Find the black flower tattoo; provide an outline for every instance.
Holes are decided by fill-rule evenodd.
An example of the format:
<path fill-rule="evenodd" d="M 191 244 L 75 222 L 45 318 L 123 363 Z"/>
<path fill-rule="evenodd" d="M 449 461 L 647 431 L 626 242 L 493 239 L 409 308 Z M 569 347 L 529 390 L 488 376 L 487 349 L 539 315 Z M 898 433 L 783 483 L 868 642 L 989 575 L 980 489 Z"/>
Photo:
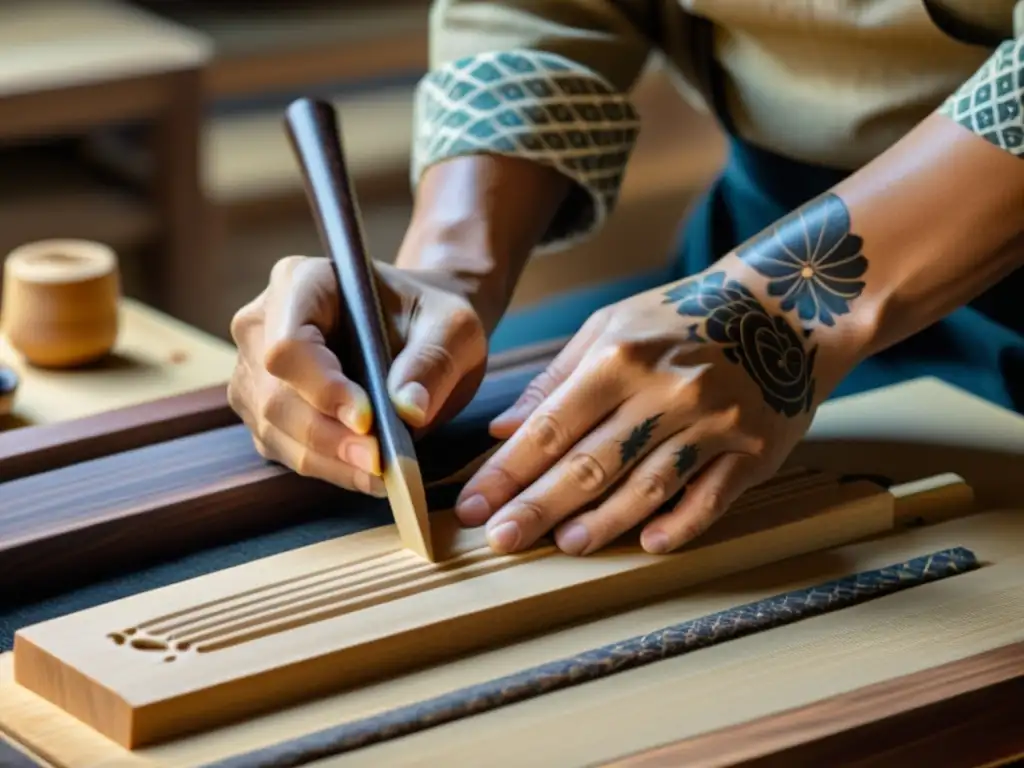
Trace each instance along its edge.
<path fill-rule="evenodd" d="M 674 467 L 677 477 L 681 477 L 688 473 L 696 464 L 698 453 L 697 447 L 693 445 L 683 445 L 675 454 Z"/>
<path fill-rule="evenodd" d="M 816 321 L 828 326 L 835 325 L 835 316 L 849 313 L 850 303 L 862 293 L 865 283 L 861 280 L 868 267 L 868 261 L 862 252 L 863 240 L 851 231 L 850 214 L 843 201 L 834 194 L 828 193 L 806 204 L 739 248 L 736 254 L 759 273 L 769 279 L 768 294 L 774 297 L 781 297 L 780 305 L 783 311 L 795 310 L 803 323 Z"/>
<path fill-rule="evenodd" d="M 633 428 L 629 436 L 624 440 L 620 442 L 620 453 L 622 465 L 626 465 L 637 457 L 652 438 L 654 428 L 663 414 L 659 413 L 645 420 Z"/>
<path fill-rule="evenodd" d="M 725 281 L 725 272 L 716 272 L 675 285 L 665 292 L 665 303 L 675 303 L 678 314 L 688 317 L 704 318 L 702 335 L 700 322 L 689 326 L 689 339 L 695 343 L 718 343 L 729 361 L 742 366 L 760 389 L 765 402 L 775 411 L 789 417 L 810 411 L 814 396 L 815 381 L 813 373 L 817 347 L 806 350 L 802 336 L 780 316 L 773 316 L 744 285 L 734 280 Z"/>

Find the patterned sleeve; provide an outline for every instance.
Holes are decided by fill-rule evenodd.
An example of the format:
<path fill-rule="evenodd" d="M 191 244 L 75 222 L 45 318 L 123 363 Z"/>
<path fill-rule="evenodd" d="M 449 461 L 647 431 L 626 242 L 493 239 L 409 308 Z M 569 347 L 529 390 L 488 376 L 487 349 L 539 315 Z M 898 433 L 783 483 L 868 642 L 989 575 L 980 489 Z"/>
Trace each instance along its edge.
<path fill-rule="evenodd" d="M 627 94 L 643 69 L 650 49 L 637 17 L 622 10 L 629 2 L 603 3 L 590 0 L 560 0 L 554 4 L 528 1 L 435 0 L 431 15 L 431 69 L 418 85 L 416 96 L 412 177 L 414 187 L 425 169 L 441 160 L 467 154 L 492 153 L 527 159 L 554 168 L 574 182 L 572 190 L 542 240 L 541 250 L 561 247 L 595 233 L 615 206 L 625 169 L 639 132 L 639 118 Z"/>
<path fill-rule="evenodd" d="M 1024 0 L 1016 4 L 1014 17 L 1015 39 L 1004 41 L 978 71 L 941 105 L 938 111 L 998 147 L 1017 157 L 1024 157 Z"/>

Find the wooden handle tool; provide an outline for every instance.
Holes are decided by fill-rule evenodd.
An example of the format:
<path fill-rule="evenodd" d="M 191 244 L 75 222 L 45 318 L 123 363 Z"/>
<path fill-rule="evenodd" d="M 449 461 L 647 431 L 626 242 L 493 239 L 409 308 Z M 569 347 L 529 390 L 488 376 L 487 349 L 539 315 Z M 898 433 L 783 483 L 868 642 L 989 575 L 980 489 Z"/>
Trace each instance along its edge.
<path fill-rule="evenodd" d="M 400 537 L 405 547 L 433 562 L 434 554 L 423 482 L 410 431 L 398 415 L 388 395 L 387 374 L 392 361 L 372 265 L 366 252 L 357 203 L 345 163 L 337 115 L 332 104 L 300 98 L 287 107 L 285 121 L 288 135 L 303 171 L 306 191 L 323 245 L 330 257 L 339 286 L 342 324 L 347 337 L 340 354 L 346 375 L 366 389 L 373 408 L 375 429 L 380 444 L 383 478 Z"/>

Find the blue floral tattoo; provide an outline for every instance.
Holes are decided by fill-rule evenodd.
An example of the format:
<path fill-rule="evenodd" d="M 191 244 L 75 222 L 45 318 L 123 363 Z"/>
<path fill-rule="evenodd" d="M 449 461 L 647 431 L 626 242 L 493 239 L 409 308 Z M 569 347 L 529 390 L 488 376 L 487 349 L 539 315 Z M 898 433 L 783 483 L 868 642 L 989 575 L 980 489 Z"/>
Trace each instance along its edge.
<path fill-rule="evenodd" d="M 868 262 L 862 251 L 862 238 L 850 232 L 850 215 L 845 205 L 836 194 L 827 193 L 798 209 L 738 249 L 738 256 L 759 273 L 769 279 L 768 295 L 781 298 L 780 305 L 783 311 L 796 311 L 804 325 L 816 322 L 832 327 L 835 323 L 835 317 L 849 312 L 850 302 L 861 294 L 866 284 L 861 279 L 867 270 Z"/>
<path fill-rule="evenodd" d="M 792 418 L 812 409 L 815 389 L 814 367 L 817 348 L 806 349 L 805 338 L 810 332 L 798 333 L 782 316 L 771 314 L 747 287 L 734 280 L 726 280 L 725 272 L 715 272 L 682 282 L 665 291 L 665 303 L 675 304 L 677 313 L 685 317 L 703 318 L 703 323 L 689 325 L 689 340 L 695 343 L 715 343 L 721 348 L 727 360 L 742 367 L 759 388 L 765 403 L 778 413 Z"/>

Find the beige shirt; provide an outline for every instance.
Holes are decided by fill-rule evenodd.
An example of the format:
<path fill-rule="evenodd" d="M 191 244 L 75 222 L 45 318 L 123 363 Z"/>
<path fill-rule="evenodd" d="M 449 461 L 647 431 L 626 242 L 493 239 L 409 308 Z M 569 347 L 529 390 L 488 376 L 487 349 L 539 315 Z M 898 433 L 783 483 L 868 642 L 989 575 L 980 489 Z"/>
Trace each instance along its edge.
<path fill-rule="evenodd" d="M 546 240 L 561 243 L 592 232 L 615 204 L 618 183 L 639 126 L 628 95 L 653 51 L 663 53 L 685 96 L 706 102 L 694 33 L 696 16 L 713 23 L 712 52 L 721 72 L 727 113 L 740 137 L 795 160 L 853 170 L 878 155 L 936 109 L 987 61 L 1000 40 L 1013 38 L 1014 0 L 756 0 L 435 0 L 431 17 L 431 74 L 420 84 L 414 175 L 438 159 L 469 151 L 494 151 L 531 157 L 559 168 L 577 181 L 581 189 Z M 550 112 L 559 103 L 570 105 L 574 113 L 559 122 Z M 496 66 L 479 77 L 468 74 L 474 62 L 486 61 Z M 535 86 L 522 98 L 508 86 L 525 82 Z M 572 139 L 558 144 L 553 129 Z M 536 77 L 546 78 L 549 88 L 539 86 Z M 520 62 L 500 56 L 518 54 Z M 623 113 L 616 121 L 613 104 Z"/>

